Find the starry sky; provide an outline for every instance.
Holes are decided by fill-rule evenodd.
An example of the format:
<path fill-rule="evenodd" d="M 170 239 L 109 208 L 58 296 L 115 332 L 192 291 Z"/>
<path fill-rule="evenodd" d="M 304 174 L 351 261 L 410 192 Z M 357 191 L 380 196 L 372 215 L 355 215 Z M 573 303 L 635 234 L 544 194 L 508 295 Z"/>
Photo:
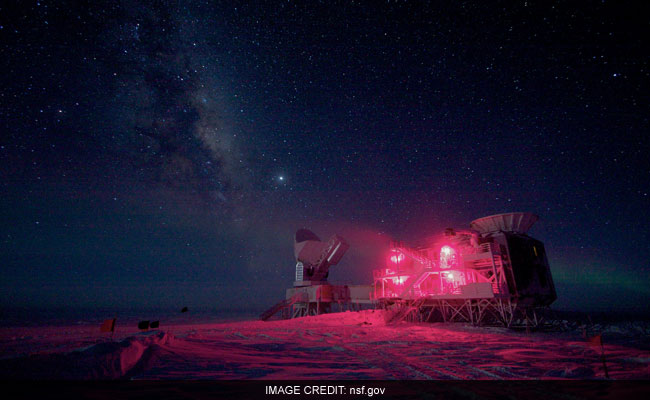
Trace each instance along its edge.
<path fill-rule="evenodd" d="M 466 228 L 473 219 L 502 212 L 531 211 L 541 217 L 529 234 L 545 242 L 558 293 L 557 309 L 643 311 L 650 296 L 649 234 L 650 184 L 648 90 L 647 12 L 632 2 L 466 1 L 308 1 L 169 1 L 73 2 L 40 0 L 0 7 L 0 131 L 0 307 L 203 307 L 216 310 L 260 310 L 282 298 L 294 275 L 292 236 L 297 228 L 308 227 L 324 238 L 338 232 L 352 244 L 342 262 L 331 270 L 330 281 L 369 285 L 391 239 L 421 246 L 446 227 Z"/>

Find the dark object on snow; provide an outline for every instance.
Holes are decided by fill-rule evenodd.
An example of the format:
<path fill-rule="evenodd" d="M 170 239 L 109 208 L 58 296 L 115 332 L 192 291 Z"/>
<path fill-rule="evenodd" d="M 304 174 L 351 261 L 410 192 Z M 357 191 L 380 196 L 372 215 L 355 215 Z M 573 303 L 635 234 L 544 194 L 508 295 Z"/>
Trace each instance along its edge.
<path fill-rule="evenodd" d="M 188 307 L 184 307 L 181 309 L 181 313 L 184 313 L 188 311 Z"/>
<path fill-rule="evenodd" d="M 159 321 L 152 321 L 149 325 L 149 327 L 153 329 L 158 328 L 159 328 Z"/>
<path fill-rule="evenodd" d="M 140 321 L 138 324 L 138 329 L 142 330 L 146 330 L 150 328 L 149 327 L 150 324 L 148 320 L 146 321 Z"/>

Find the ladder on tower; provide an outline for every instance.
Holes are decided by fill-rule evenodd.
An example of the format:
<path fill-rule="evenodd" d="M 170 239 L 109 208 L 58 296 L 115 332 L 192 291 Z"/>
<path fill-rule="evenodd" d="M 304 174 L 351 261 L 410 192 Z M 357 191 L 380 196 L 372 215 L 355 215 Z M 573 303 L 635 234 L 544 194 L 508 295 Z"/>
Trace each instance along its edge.
<path fill-rule="evenodd" d="M 503 273 L 503 269 L 501 255 L 492 253 L 492 262 L 495 274 L 492 283 L 492 289 L 493 293 L 497 294 L 502 292 L 501 288 L 501 284 L 499 281 L 501 278 L 501 274 Z"/>
<path fill-rule="evenodd" d="M 503 280 L 506 279 L 501 275 L 504 273 L 503 268 L 503 259 L 500 253 L 496 251 L 494 245 L 490 243 L 482 243 L 479 252 L 467 255 L 472 264 L 471 268 L 482 276 L 485 281 L 491 283 L 493 293 L 497 294 L 503 292 L 505 283 Z"/>

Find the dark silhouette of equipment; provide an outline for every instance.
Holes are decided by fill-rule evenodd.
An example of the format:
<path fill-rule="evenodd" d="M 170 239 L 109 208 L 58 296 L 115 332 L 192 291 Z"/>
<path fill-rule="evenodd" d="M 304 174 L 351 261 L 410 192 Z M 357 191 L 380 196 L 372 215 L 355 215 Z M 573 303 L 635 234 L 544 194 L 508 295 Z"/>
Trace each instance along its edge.
<path fill-rule="evenodd" d="M 371 286 L 347 285 L 332 285 L 327 282 L 330 266 L 338 264 L 349 248 L 349 244 L 340 236 L 334 235 L 326 242 L 321 241 L 317 235 L 308 229 L 299 229 L 294 236 L 294 255 L 297 262 L 294 287 L 287 289 L 285 299 L 275 304 L 260 315 L 260 320 L 268 320 L 274 315 L 281 311 L 284 318 L 293 318 L 330 312 L 334 306 L 338 306 L 340 312 L 347 307 L 348 310 L 355 308 L 360 310 L 361 304 L 372 305 L 370 298 Z"/>
<path fill-rule="evenodd" d="M 138 329 L 143 330 L 148 330 L 150 325 L 150 321 L 146 320 L 147 321 L 140 321 L 138 324 Z"/>
<path fill-rule="evenodd" d="M 338 263 L 350 246 L 341 236 L 334 235 L 326 242 L 322 242 L 316 234 L 307 229 L 300 229 L 295 233 L 294 244 L 294 254 L 297 262 L 296 271 L 296 281 L 295 286 L 308 286 L 319 282 L 326 281 L 329 273 L 329 267 Z"/>

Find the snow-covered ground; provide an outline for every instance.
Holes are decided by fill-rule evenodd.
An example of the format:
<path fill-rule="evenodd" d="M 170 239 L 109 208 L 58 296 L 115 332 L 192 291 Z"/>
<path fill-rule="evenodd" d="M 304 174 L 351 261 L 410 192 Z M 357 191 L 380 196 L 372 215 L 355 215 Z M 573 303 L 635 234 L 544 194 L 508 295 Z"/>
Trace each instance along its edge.
<path fill-rule="evenodd" d="M 94 326 L 0 328 L 0 378 L 30 378 L 99 379 L 129 378 L 140 379 L 563 379 L 599 379 L 605 377 L 599 348 L 590 347 L 578 332 L 560 333 L 524 333 L 501 328 L 477 327 L 460 324 L 408 324 L 386 325 L 382 311 L 369 311 L 338 313 L 285 321 L 245 321 L 221 323 L 198 323 L 163 326 L 161 330 L 145 332 L 119 327 L 113 340 Z M 612 379 L 650 379 L 650 352 L 647 346 L 647 331 L 630 323 L 631 331 L 622 325 L 603 330 L 607 368 Z"/>

